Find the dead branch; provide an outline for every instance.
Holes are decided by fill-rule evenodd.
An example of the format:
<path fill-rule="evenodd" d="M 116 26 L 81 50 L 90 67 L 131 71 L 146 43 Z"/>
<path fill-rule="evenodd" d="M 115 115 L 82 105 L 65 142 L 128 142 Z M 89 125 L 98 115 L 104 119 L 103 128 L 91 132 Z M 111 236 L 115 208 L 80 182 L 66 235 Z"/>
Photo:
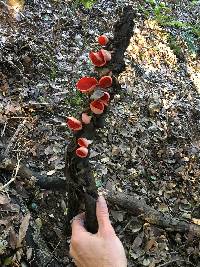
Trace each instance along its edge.
<path fill-rule="evenodd" d="M 154 224 L 159 226 L 167 231 L 173 232 L 173 231 L 177 232 L 186 233 L 187 232 L 200 237 L 200 226 L 180 219 L 179 218 L 175 218 L 169 215 L 156 210 L 150 206 L 146 204 L 146 202 L 139 196 L 135 194 L 136 195 L 127 195 L 123 193 L 119 192 L 109 191 L 111 192 L 108 192 L 107 198 L 110 203 L 115 204 L 137 216 L 138 216 L 143 220 L 150 223 L 150 224 Z"/>
<path fill-rule="evenodd" d="M 60 179 L 56 177 L 45 177 L 37 173 L 35 173 L 23 164 L 20 164 L 19 167 L 17 175 L 23 179 L 24 181 L 27 180 L 33 182 L 37 185 L 41 187 L 42 189 L 51 190 L 66 190 L 66 181 L 62 179 Z M 14 159 L 2 158 L 4 157 L 0 156 L 0 169 L 3 170 L 10 172 L 12 172 L 15 170 L 17 163 L 18 162 Z"/>
<path fill-rule="evenodd" d="M 19 124 L 14 134 L 10 140 L 6 148 L 4 153 L 4 157 L 7 157 L 9 155 L 10 151 L 11 148 L 13 144 L 16 140 L 16 137 L 17 139 L 19 132 L 20 134 L 21 128 L 22 130 L 26 122 L 26 120 L 23 121 L 23 122 Z"/>
<path fill-rule="evenodd" d="M 71 220 L 79 211 L 80 206 L 84 203 L 86 212 L 86 227 L 90 233 L 97 233 L 98 227 L 96 216 L 96 202 L 98 195 L 94 177 L 90 169 L 89 159 L 87 158 L 82 159 L 77 157 L 75 152 L 77 147 L 77 139 L 80 137 L 84 137 L 92 141 L 95 138 L 96 130 L 102 127 L 104 123 L 106 113 L 107 109 L 102 115 L 94 116 L 93 117 L 90 124 L 84 125 L 83 129 L 75 134 L 74 135 L 73 139 L 67 148 L 65 158 L 65 174 L 67 182 L 68 204 L 68 225 Z M 112 70 L 112 79 L 113 81 L 111 90 L 109 92 L 112 100 L 114 95 L 120 91 L 121 87 L 117 79 L 118 75 L 125 69 L 124 54 L 129 44 L 133 31 L 134 22 L 133 20 L 135 15 L 131 6 L 127 6 L 123 11 L 119 21 L 115 24 L 114 38 L 106 48 L 106 49 L 113 51 L 111 63 L 107 66 L 111 72 Z M 72 188 L 71 184 L 75 184 L 76 186 Z M 97 67 L 97 72 L 101 71 Z M 69 230 L 68 234 L 70 234 Z"/>
<path fill-rule="evenodd" d="M 8 187 L 11 183 L 15 181 L 19 171 L 20 167 L 20 163 L 21 159 L 20 160 L 19 155 L 17 155 L 17 162 L 15 166 L 15 170 L 13 169 L 14 170 L 14 174 L 8 182 L 1 187 L 0 186 L 0 191 L 2 191 L 6 189 L 6 187 Z"/>
<path fill-rule="evenodd" d="M 156 210 L 150 206 L 146 204 L 143 198 L 136 194 L 132 195 L 127 195 L 123 193 L 115 191 L 109 191 L 106 196 L 108 202 L 112 204 L 117 205 L 125 210 L 147 222 L 158 226 L 164 229 L 169 232 L 189 233 L 195 236 L 200 237 L 200 226 L 196 224 L 190 222 L 184 221 L 179 218 L 175 218 L 169 215 L 170 214 L 165 214 Z M 36 186 L 38 186 L 42 189 L 53 190 L 57 190 L 61 191 L 66 189 L 66 182 L 65 180 L 54 177 L 43 176 L 37 173 L 34 173 L 28 168 L 21 163 L 18 174 L 23 180 L 25 179 L 32 180 L 34 176 Z M 9 160 L 9 164 L 5 164 L 0 161 L 0 169 L 11 172 L 15 169 L 16 165 L 16 160 Z M 71 185 L 72 188 L 75 185 Z"/>

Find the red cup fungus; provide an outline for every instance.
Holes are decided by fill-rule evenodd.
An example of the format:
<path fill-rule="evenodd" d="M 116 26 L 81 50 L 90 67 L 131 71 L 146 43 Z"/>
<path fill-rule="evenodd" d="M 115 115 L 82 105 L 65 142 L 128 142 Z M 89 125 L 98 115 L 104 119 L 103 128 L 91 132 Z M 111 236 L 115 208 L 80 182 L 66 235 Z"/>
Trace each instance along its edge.
<path fill-rule="evenodd" d="M 82 146 L 76 149 L 76 155 L 81 158 L 83 158 L 87 157 L 88 153 L 88 149 L 85 147 Z"/>
<path fill-rule="evenodd" d="M 90 52 L 89 57 L 91 61 L 95 66 L 100 67 L 104 66 L 106 63 L 106 61 L 101 51 L 101 50 L 97 52 Z"/>
<path fill-rule="evenodd" d="M 107 88 L 112 86 L 112 77 L 108 76 L 103 76 L 99 81 L 98 86 L 102 88 Z"/>
<path fill-rule="evenodd" d="M 98 83 L 98 82 L 95 78 L 91 77 L 82 77 L 76 84 L 78 90 L 82 92 L 82 93 L 86 93 L 90 92 L 94 90 Z"/>
<path fill-rule="evenodd" d="M 104 92 L 104 95 L 99 99 L 103 104 L 107 106 L 110 99 L 110 94 L 108 92 Z"/>
<path fill-rule="evenodd" d="M 68 117 L 66 122 L 68 127 L 73 130 L 76 131 L 78 131 L 82 129 L 82 125 L 81 121 L 80 121 L 73 117 Z"/>
<path fill-rule="evenodd" d="M 90 107 L 91 111 L 95 114 L 102 114 L 104 110 L 104 106 L 103 102 L 102 102 L 99 100 L 95 100 L 90 103 Z"/>
<path fill-rule="evenodd" d="M 108 51 L 104 49 L 101 49 L 100 51 L 103 56 L 104 60 L 107 62 L 111 60 L 111 53 Z"/>
<path fill-rule="evenodd" d="M 110 40 L 106 37 L 108 36 L 102 35 L 98 37 L 98 43 L 102 46 L 106 46 L 106 45 L 109 41 Z"/>
<path fill-rule="evenodd" d="M 88 124 L 91 122 L 91 118 L 93 118 L 86 113 L 82 113 L 82 121 L 84 124 Z"/>
<path fill-rule="evenodd" d="M 91 144 L 91 140 L 90 142 L 87 138 L 85 138 L 81 137 L 83 138 L 78 138 L 77 142 L 79 146 L 83 147 L 87 147 L 86 148 Z"/>

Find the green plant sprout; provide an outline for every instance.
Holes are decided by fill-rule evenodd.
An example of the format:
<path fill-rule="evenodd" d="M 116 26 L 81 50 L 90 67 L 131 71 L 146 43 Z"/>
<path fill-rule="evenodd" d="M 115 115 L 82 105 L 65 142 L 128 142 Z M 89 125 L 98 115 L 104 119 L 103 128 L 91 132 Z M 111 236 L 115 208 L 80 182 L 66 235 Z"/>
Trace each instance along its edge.
<path fill-rule="evenodd" d="M 96 1 L 97 0 L 78 0 L 75 2 L 83 4 L 85 8 L 91 8 Z"/>
<path fill-rule="evenodd" d="M 188 47 L 188 50 L 192 53 L 197 53 L 198 49 L 198 45 L 200 38 L 200 26 L 198 23 L 194 24 L 177 20 L 172 16 L 172 12 L 171 8 L 166 6 L 165 2 L 161 2 L 154 0 L 146 0 L 147 5 L 148 3 L 148 8 L 141 6 L 140 7 L 141 11 L 143 12 L 145 16 L 149 18 L 150 14 L 155 19 L 160 26 L 176 28 L 181 30 L 180 37 L 184 40 Z M 175 41 L 178 38 L 175 38 L 171 32 L 170 36 L 171 35 L 169 39 L 171 46 L 172 44 L 172 49 L 174 48 L 176 53 L 180 53 L 180 49 L 178 43 L 176 46 Z M 196 4 L 198 2 L 193 0 L 192 4 Z M 170 41 L 173 40 L 172 42 Z"/>

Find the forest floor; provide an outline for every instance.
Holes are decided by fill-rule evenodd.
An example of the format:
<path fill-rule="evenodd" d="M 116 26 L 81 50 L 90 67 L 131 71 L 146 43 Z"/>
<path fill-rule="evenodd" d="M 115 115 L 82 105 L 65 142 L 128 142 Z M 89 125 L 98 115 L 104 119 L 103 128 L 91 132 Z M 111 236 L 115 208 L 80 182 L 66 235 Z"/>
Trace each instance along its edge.
<path fill-rule="evenodd" d="M 3 160 L 15 159 L 17 163 L 15 172 L 11 173 L 6 170 L 0 170 L 0 266 L 33 266 L 34 250 L 23 241 L 29 224 L 34 225 L 37 239 L 41 237 L 44 242 L 37 248 L 44 251 L 46 245 L 48 251 L 47 262 L 44 266 L 72 266 L 68 253 L 68 241 L 65 235 L 65 220 L 67 209 L 66 196 L 64 192 L 41 190 L 34 185 L 34 179 L 21 179 L 17 172 L 17 166 L 23 163 L 33 171 L 45 176 L 64 178 L 64 151 L 70 141 L 71 133 L 66 126 L 65 120 L 68 115 L 76 116 L 82 109 L 84 98 L 77 91 L 75 85 L 78 79 L 91 74 L 92 66 L 88 58 L 89 51 L 99 48 L 95 39 L 103 33 L 112 38 L 114 24 L 120 16 L 123 8 L 127 3 L 132 5 L 136 13 L 134 33 L 125 56 L 126 69 L 119 78 L 123 91 L 112 100 L 107 116 L 105 128 L 98 131 L 97 138 L 92 145 L 90 156 L 90 162 L 99 188 L 118 190 L 130 194 L 135 193 L 142 197 L 151 206 L 158 210 L 200 225 L 200 65 L 199 31 L 200 1 L 167 1 L 158 6 L 142 1 L 99 1 L 89 10 L 71 1 L 36 0 L 25 3 L 24 7 L 19 6 L 20 12 L 16 14 L 0 2 L 0 167 Z M 169 232 L 154 225 L 146 223 L 115 206 L 109 205 L 112 223 L 126 250 L 129 266 L 147 266 L 152 267 L 177 266 L 200 267 L 200 240 L 191 235 Z M 2 189 L 13 177 L 14 181 Z"/>

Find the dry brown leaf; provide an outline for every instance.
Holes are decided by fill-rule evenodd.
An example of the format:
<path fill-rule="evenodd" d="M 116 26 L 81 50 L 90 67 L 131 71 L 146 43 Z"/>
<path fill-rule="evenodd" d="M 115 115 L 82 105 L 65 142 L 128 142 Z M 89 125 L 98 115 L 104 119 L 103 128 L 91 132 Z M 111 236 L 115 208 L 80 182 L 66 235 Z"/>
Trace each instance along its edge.
<path fill-rule="evenodd" d="M 18 10 L 22 10 L 24 5 L 24 2 L 26 1 L 22 0 L 7 0 L 7 4 L 13 8 L 18 11 Z"/>
<path fill-rule="evenodd" d="M 144 236 L 144 235 L 143 231 L 142 233 L 139 233 L 136 238 L 135 238 L 133 242 L 132 247 L 133 250 L 139 248 L 142 244 Z"/>
<path fill-rule="evenodd" d="M 157 247 L 157 241 L 156 243 L 155 239 L 151 239 L 146 243 L 145 250 L 145 251 L 149 251 L 150 250 L 154 247 Z"/>
<path fill-rule="evenodd" d="M 9 244 L 13 250 L 14 248 L 15 250 L 17 243 L 17 237 L 15 232 L 13 228 L 14 227 L 11 227 L 9 233 Z"/>
<path fill-rule="evenodd" d="M 0 205 L 4 205 L 9 203 L 10 201 L 7 196 L 3 195 L 0 195 Z"/>
<path fill-rule="evenodd" d="M 6 227 L 10 227 L 12 223 L 13 220 L 16 219 L 16 216 L 5 216 L 7 217 L 3 217 L 5 218 L 0 220 L 0 225 L 4 225 Z"/>
<path fill-rule="evenodd" d="M 31 259 L 33 255 L 33 247 L 32 249 L 31 247 L 27 249 L 26 256 L 28 261 L 31 260 Z"/>
<path fill-rule="evenodd" d="M 115 220 L 116 221 L 122 222 L 124 217 L 123 212 L 114 210 L 111 210 L 111 213 L 113 217 Z"/>
<path fill-rule="evenodd" d="M 0 123 L 2 124 L 6 122 L 7 121 L 7 117 L 4 115 L 0 114 Z"/>
<path fill-rule="evenodd" d="M 5 220 L 1 219 L 3 220 L 0 220 L 0 225 L 2 225 L 7 226 L 8 222 L 8 221 L 4 219 Z"/>
<path fill-rule="evenodd" d="M 18 107 L 15 106 L 11 104 L 7 104 L 7 106 L 5 108 L 5 114 L 14 113 L 16 113 L 18 111 Z"/>
<path fill-rule="evenodd" d="M 17 246 L 18 248 L 21 247 L 23 239 L 25 238 L 27 230 L 29 225 L 30 217 L 30 213 L 26 214 L 28 215 L 25 215 L 20 226 L 18 238 L 17 242 Z"/>

